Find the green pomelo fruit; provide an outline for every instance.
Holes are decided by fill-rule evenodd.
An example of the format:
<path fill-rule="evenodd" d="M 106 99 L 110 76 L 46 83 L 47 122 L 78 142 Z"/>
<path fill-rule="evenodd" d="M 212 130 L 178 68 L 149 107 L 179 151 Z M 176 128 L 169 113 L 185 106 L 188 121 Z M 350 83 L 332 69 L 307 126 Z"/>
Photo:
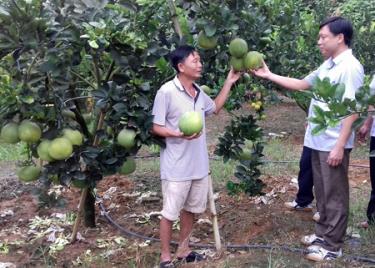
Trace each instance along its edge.
<path fill-rule="evenodd" d="M 128 157 L 126 161 L 124 162 L 120 168 L 119 173 L 125 175 L 127 175 L 133 173 L 136 169 L 136 163 L 134 159 L 129 157 Z"/>
<path fill-rule="evenodd" d="M 135 139 L 136 133 L 134 130 L 128 129 L 122 129 L 119 133 L 117 137 L 117 140 L 120 145 L 127 149 L 131 149 L 135 144 Z"/>
<path fill-rule="evenodd" d="M 198 36 L 198 44 L 201 48 L 209 50 L 214 49 L 217 45 L 217 37 L 209 37 L 203 32 L 205 31 L 201 31 Z"/>
<path fill-rule="evenodd" d="M 49 154 L 48 150 L 51 143 L 52 142 L 48 140 L 44 140 L 38 145 L 37 150 L 38 155 L 40 159 L 46 161 L 50 162 L 54 160 Z"/>
<path fill-rule="evenodd" d="M 73 145 L 82 145 L 83 141 L 83 136 L 80 131 L 71 129 L 64 129 L 63 132 L 63 137 L 67 138 L 72 144 Z"/>
<path fill-rule="evenodd" d="M 244 70 L 244 66 L 243 59 L 241 58 L 231 57 L 230 62 L 230 64 L 236 72 L 238 72 Z"/>
<path fill-rule="evenodd" d="M 238 58 L 242 58 L 248 51 L 248 47 L 247 43 L 244 39 L 238 38 L 236 38 L 232 40 L 229 45 L 229 51 L 232 56 Z"/>
<path fill-rule="evenodd" d="M 65 110 L 62 110 L 62 115 L 65 117 L 73 119 L 76 119 L 75 113 L 72 111 L 67 109 L 63 109 Z"/>
<path fill-rule="evenodd" d="M 262 59 L 263 61 L 263 55 L 260 53 L 256 51 L 251 51 L 249 52 L 248 52 L 244 60 L 244 67 L 248 70 L 252 70 L 261 68 L 263 65 Z"/>
<path fill-rule="evenodd" d="M 182 133 L 187 136 L 190 136 L 197 133 L 200 133 L 203 128 L 203 121 L 202 116 L 199 112 L 191 111 L 183 114 L 179 120 L 179 128 Z"/>
<path fill-rule="evenodd" d="M 40 140 L 42 132 L 41 131 L 40 127 L 35 123 L 28 120 L 23 120 L 25 121 L 22 121 L 18 128 L 19 139 L 25 142 L 30 143 L 34 143 Z"/>
<path fill-rule="evenodd" d="M 25 182 L 29 182 L 37 180 L 41 172 L 41 168 L 36 166 L 24 166 L 17 171 L 17 175 L 21 181 Z"/>
<path fill-rule="evenodd" d="M 244 141 L 245 147 L 249 148 L 253 148 L 253 141 L 247 139 Z"/>
<path fill-rule="evenodd" d="M 246 73 L 245 74 L 244 72 L 243 77 L 246 82 L 250 82 L 251 81 L 251 77 L 250 74 Z"/>
<path fill-rule="evenodd" d="M 66 138 L 62 137 L 63 138 L 57 138 L 51 141 L 48 151 L 49 155 L 54 159 L 58 160 L 62 160 L 66 159 L 72 154 L 73 150 L 73 146 L 71 142 Z"/>
<path fill-rule="evenodd" d="M 242 160 L 251 160 L 252 156 L 252 150 L 251 150 L 248 148 L 243 148 L 241 152 L 240 154 L 239 152 L 239 159 Z"/>
<path fill-rule="evenodd" d="M 14 123 L 15 122 L 11 122 L 3 126 L 2 130 L 1 128 L 1 133 L 0 135 L 2 139 L 4 142 L 13 144 L 18 142 L 19 141 L 18 132 L 18 124 Z"/>
<path fill-rule="evenodd" d="M 199 87 L 208 95 L 210 95 L 212 91 L 212 89 L 206 85 L 203 85 Z"/>

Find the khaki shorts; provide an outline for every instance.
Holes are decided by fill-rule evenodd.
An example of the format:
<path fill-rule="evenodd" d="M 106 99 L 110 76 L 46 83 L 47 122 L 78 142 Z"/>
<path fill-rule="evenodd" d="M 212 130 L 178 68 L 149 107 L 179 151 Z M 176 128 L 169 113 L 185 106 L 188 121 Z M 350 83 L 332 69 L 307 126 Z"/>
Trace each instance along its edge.
<path fill-rule="evenodd" d="M 193 180 L 177 182 L 173 181 L 162 180 L 163 208 L 161 212 L 162 216 L 170 221 L 174 221 L 178 219 L 181 210 L 183 209 L 186 211 L 193 213 L 202 213 L 206 210 L 208 191 L 208 176 L 202 179 Z"/>

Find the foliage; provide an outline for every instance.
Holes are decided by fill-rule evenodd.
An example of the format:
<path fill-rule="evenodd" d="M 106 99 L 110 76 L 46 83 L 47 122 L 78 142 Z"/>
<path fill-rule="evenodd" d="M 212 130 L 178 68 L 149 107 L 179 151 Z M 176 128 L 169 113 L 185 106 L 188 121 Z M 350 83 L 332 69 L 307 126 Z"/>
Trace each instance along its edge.
<path fill-rule="evenodd" d="M 204 73 L 200 82 L 213 88 L 213 95 L 219 92 L 229 68 L 228 45 L 233 38 L 240 37 L 246 40 L 250 50 L 256 50 L 264 54 L 273 71 L 295 77 L 303 77 L 318 66 L 322 60 L 316 45 L 319 22 L 336 10 L 353 18 L 356 27 L 360 28 L 357 39 L 354 45 L 360 59 L 371 67 L 374 39 L 373 7 L 365 1 L 355 1 L 257 0 L 193 1 L 175 0 L 178 18 L 184 37 L 180 40 L 174 32 L 167 1 L 157 0 L 76 0 L 5 0 L 0 4 L 0 82 L 0 122 L 17 121 L 30 118 L 42 127 L 44 140 L 58 137 L 64 127 L 81 130 L 85 137 L 84 145 L 74 147 L 74 152 L 69 159 L 51 162 L 45 165 L 42 177 L 46 183 L 57 176 L 61 184 L 69 184 L 75 178 L 92 186 L 106 174 L 114 173 L 128 157 L 137 153 L 142 144 L 164 143 L 149 134 L 149 129 L 152 122 L 151 109 L 156 90 L 166 81 L 172 78 L 174 74 L 166 59 L 168 52 L 178 44 L 187 43 L 195 45 L 198 34 L 201 30 L 209 37 L 217 37 L 218 43 L 214 50 L 200 50 L 204 66 Z M 272 92 L 273 84 L 253 78 L 249 80 L 242 79 L 233 89 L 225 107 L 230 112 L 238 109 L 249 101 L 265 102 L 276 97 Z M 125 127 L 136 131 L 136 146 L 131 150 L 123 150 L 116 142 L 117 133 Z M 296 99 L 300 106 L 306 109 L 310 97 L 305 95 L 289 95 Z M 219 145 L 232 151 L 230 140 L 221 140 Z M 262 119 L 263 105 L 256 111 L 258 119 Z M 36 145 L 31 145 L 31 155 L 36 156 Z M 243 130 L 240 139 L 247 139 Z M 254 120 L 253 129 L 257 128 Z"/>
<path fill-rule="evenodd" d="M 147 18 L 137 15 L 140 7 L 135 4 L 126 6 L 105 1 L 44 1 L 40 0 L 26 1 L 19 0 L 4 2 L 0 9 L 0 19 L 3 26 L 0 31 L 1 63 L 2 69 L 7 71 L 3 78 L 10 81 L 9 85 L 1 85 L 1 122 L 13 120 L 19 122 L 24 119 L 31 119 L 42 126 L 44 139 L 52 139 L 60 135 L 63 128 L 69 127 L 80 130 L 85 136 L 84 145 L 75 147 L 72 157 L 66 160 L 50 162 L 44 166 L 42 180 L 49 183 L 56 175 L 62 184 L 67 185 L 74 179 L 83 181 L 92 186 L 106 174 L 114 173 L 129 155 L 135 154 L 142 144 L 150 144 L 154 139 L 148 131 L 152 122 L 151 110 L 153 98 L 158 87 L 170 72 L 163 57 L 169 52 L 161 43 L 157 31 L 150 31 L 137 27 Z M 118 132 L 125 127 L 137 130 L 136 145 L 131 151 L 124 151 L 115 141 Z M 64 111 L 74 112 L 74 117 L 64 117 Z M 104 127 L 98 126 L 100 114 L 104 120 Z M 36 145 L 31 145 L 32 153 L 36 156 Z M 100 140 L 99 146 L 94 144 L 94 137 Z"/>
<path fill-rule="evenodd" d="M 326 109 L 323 109 L 316 105 L 313 107 L 315 116 L 308 120 L 315 125 L 312 131 L 314 135 L 318 134 L 330 127 L 334 127 L 338 125 L 342 119 L 350 115 L 355 114 L 359 115 L 358 119 L 353 123 L 353 128 L 356 128 L 361 125 L 368 115 L 368 107 L 375 104 L 375 96 L 371 94 L 370 89 L 367 83 L 356 92 L 355 99 L 344 98 L 345 86 L 344 84 L 331 84 L 329 78 L 324 78 L 323 80 L 317 79 L 314 83 L 312 90 L 306 94 L 319 101 L 326 104 Z"/>
<path fill-rule="evenodd" d="M 353 23 L 355 31 L 355 36 L 353 44 L 353 49 L 360 62 L 364 65 L 365 70 L 367 70 L 373 73 L 375 70 L 375 64 L 373 58 L 373 52 L 375 48 L 375 8 L 374 1 L 356 0 L 348 0 L 350 1 L 345 1 L 337 7 L 337 13 L 338 13 L 350 19 Z"/>
<path fill-rule="evenodd" d="M 244 147 L 246 142 L 250 141 L 251 145 L 250 146 L 251 154 L 250 159 L 240 161 L 240 163 L 236 168 L 235 176 L 239 179 L 239 183 L 228 181 L 227 186 L 228 191 L 232 194 L 240 192 L 245 192 L 251 195 L 256 195 L 260 194 L 263 187 L 265 185 L 259 178 L 261 174 L 258 167 L 261 163 L 260 159 L 263 155 L 262 130 L 256 123 L 256 119 L 251 115 L 246 116 L 235 116 L 231 121 L 230 125 L 226 126 L 225 131 L 219 138 L 219 143 L 214 153 L 223 157 L 224 163 L 231 159 L 239 160 L 239 157 Z"/>

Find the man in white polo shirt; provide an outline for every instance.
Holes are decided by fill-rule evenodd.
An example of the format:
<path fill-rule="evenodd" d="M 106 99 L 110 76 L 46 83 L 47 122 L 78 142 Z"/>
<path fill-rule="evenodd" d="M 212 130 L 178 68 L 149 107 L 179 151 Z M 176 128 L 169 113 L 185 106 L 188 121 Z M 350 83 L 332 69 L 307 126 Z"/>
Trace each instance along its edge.
<path fill-rule="evenodd" d="M 201 77 L 202 66 L 198 52 L 192 46 L 180 46 L 170 54 L 171 62 L 178 75 L 172 80 L 166 83 L 158 90 L 153 107 L 153 133 L 166 138 L 166 148 L 161 150 L 160 159 L 160 166 L 162 185 L 163 202 L 162 217 L 160 225 L 161 252 L 160 267 L 174 267 L 170 251 L 170 245 L 173 221 L 180 217 L 180 226 L 179 245 L 176 255 L 178 259 L 188 262 L 203 260 L 203 256 L 191 250 L 188 245 L 194 221 L 194 214 L 204 212 L 206 207 L 208 190 L 209 161 L 206 142 L 205 117 L 209 115 L 220 111 L 229 95 L 231 87 L 239 78 L 241 74 L 230 71 L 218 96 L 213 100 L 194 82 Z M 178 123 L 181 116 L 187 111 L 197 111 L 202 114 L 203 126 L 201 133 L 190 136 L 186 136 L 179 130 Z"/>
<path fill-rule="evenodd" d="M 331 260 L 342 256 L 342 248 L 347 226 L 349 210 L 349 191 L 348 174 L 349 154 L 354 142 L 354 133 L 351 128 L 353 122 L 358 118 L 355 114 L 344 119 L 335 127 L 330 127 L 325 131 L 317 135 L 312 135 L 311 132 L 315 125 L 309 121 L 304 140 L 304 145 L 312 149 L 312 158 L 313 176 L 317 208 L 320 213 L 320 219 L 315 226 L 315 234 L 302 237 L 302 244 L 309 245 L 307 258 L 316 261 Z M 326 60 L 320 67 L 302 80 L 277 75 L 271 72 L 265 64 L 263 68 L 251 72 L 256 75 L 274 82 L 286 88 L 293 90 L 305 90 L 313 86 L 315 79 L 329 77 L 331 84 L 345 84 L 345 90 L 343 98 L 355 99 L 356 90 L 362 86 L 364 75 L 363 67 L 353 55 L 350 47 L 353 31 L 351 23 L 342 17 L 331 17 L 324 21 L 320 26 L 318 45 L 323 56 Z M 312 99 L 309 110 L 309 117 L 314 117 L 314 105 L 318 106 L 325 110 L 329 109 L 326 104 Z"/>

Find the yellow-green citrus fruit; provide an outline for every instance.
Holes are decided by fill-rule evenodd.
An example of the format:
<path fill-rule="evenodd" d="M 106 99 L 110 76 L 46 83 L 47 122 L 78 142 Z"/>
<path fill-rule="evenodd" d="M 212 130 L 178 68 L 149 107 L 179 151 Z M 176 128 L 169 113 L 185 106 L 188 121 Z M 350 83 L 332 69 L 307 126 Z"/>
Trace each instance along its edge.
<path fill-rule="evenodd" d="M 21 181 L 25 182 L 29 182 L 37 180 L 41 172 L 41 168 L 36 166 L 24 166 L 17 171 L 17 175 Z"/>
<path fill-rule="evenodd" d="M 109 126 L 107 126 L 106 129 L 106 133 L 109 135 L 113 135 L 113 128 Z"/>
<path fill-rule="evenodd" d="M 246 148 L 252 148 L 253 146 L 253 142 L 250 140 L 246 139 L 244 142 Z"/>
<path fill-rule="evenodd" d="M 263 57 L 264 56 L 260 53 L 256 51 L 252 51 L 248 52 L 244 60 L 244 67 L 249 70 L 252 70 L 261 68 L 263 65 L 263 61 L 262 63 Z"/>
<path fill-rule="evenodd" d="M 246 55 L 246 54 L 248 51 L 248 47 L 247 43 L 244 39 L 238 38 L 236 38 L 232 40 L 229 45 L 229 51 L 231 55 L 237 58 L 241 58 Z"/>
<path fill-rule="evenodd" d="M 242 160 L 251 160 L 252 156 L 252 151 L 248 148 L 243 148 L 241 152 L 239 154 L 239 159 Z"/>
<path fill-rule="evenodd" d="M 18 124 L 14 123 L 15 122 L 10 122 L 2 127 L 0 137 L 1 135 L 2 140 L 7 143 L 16 143 L 19 141 L 18 132 Z"/>
<path fill-rule="evenodd" d="M 133 173 L 136 169 L 136 163 L 134 159 L 129 157 L 125 161 L 120 168 L 119 173 L 125 175 L 127 175 Z"/>
<path fill-rule="evenodd" d="M 217 46 L 217 37 L 213 36 L 212 37 L 208 37 L 204 32 L 205 31 L 201 31 L 198 36 L 198 43 L 199 47 L 203 48 L 208 50 L 213 49 Z"/>
<path fill-rule="evenodd" d="M 179 120 L 179 128 L 182 133 L 187 136 L 190 136 L 197 133 L 200 133 L 203 128 L 203 121 L 201 113 L 193 111 L 189 111 L 191 112 L 185 112 L 181 117 Z"/>
<path fill-rule="evenodd" d="M 64 129 L 63 132 L 63 137 L 67 138 L 72 144 L 73 145 L 82 145 L 83 141 L 83 136 L 80 131 L 71 129 Z"/>
<path fill-rule="evenodd" d="M 208 95 L 212 92 L 212 89 L 206 85 L 203 85 L 199 87 Z"/>
<path fill-rule="evenodd" d="M 38 145 L 37 150 L 38 155 L 41 160 L 47 161 L 49 162 L 54 160 L 49 154 L 48 152 L 51 141 L 47 140 L 44 140 Z"/>
<path fill-rule="evenodd" d="M 244 65 L 243 60 L 242 58 L 231 57 L 230 61 L 230 65 L 232 66 L 234 70 L 238 72 L 238 71 L 242 71 L 244 69 Z"/>
<path fill-rule="evenodd" d="M 251 77 L 250 74 L 246 73 L 243 74 L 244 79 L 246 82 L 250 82 L 251 81 Z"/>
<path fill-rule="evenodd" d="M 66 138 L 62 137 L 63 138 L 56 138 L 52 140 L 49 146 L 48 151 L 49 155 L 54 159 L 58 160 L 62 160 L 66 159 L 72 154 L 73 150 L 73 146 L 71 142 Z"/>
<path fill-rule="evenodd" d="M 22 121 L 18 128 L 19 139 L 22 141 L 29 143 L 34 143 L 40 140 L 42 132 L 41 131 L 40 127 L 35 123 L 28 120 L 23 120 L 25 121 Z"/>
<path fill-rule="evenodd" d="M 64 109 L 63 111 L 62 109 L 62 114 L 63 116 L 68 118 L 75 119 L 76 117 L 74 112 L 68 109 Z"/>
<path fill-rule="evenodd" d="M 119 133 L 117 137 L 117 140 L 120 145 L 127 149 L 131 149 L 135 144 L 135 139 L 136 133 L 134 130 L 128 129 L 122 129 Z"/>

